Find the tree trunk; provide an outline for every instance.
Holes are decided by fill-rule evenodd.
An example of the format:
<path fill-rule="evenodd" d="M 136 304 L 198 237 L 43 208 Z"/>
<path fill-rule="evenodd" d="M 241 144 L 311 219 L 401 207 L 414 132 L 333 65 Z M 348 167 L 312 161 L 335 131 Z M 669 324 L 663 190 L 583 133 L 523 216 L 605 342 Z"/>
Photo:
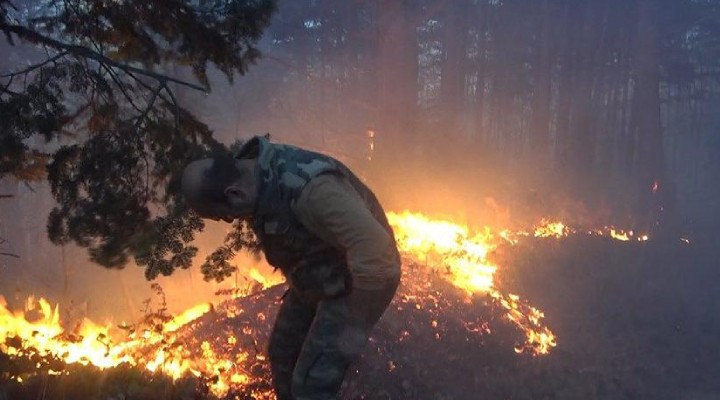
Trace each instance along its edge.
<path fill-rule="evenodd" d="M 485 97 L 486 93 L 486 69 L 487 47 L 487 39 L 486 35 L 488 27 L 488 14 L 486 2 L 480 1 L 476 9 L 478 23 L 475 27 L 477 40 L 477 55 L 475 61 L 476 86 L 475 91 L 475 108 L 474 112 L 475 126 L 475 135 L 480 141 L 484 141 L 486 133 L 484 121 L 485 117 L 486 99 Z"/>
<path fill-rule="evenodd" d="M 577 43 L 578 62 L 579 66 L 578 77 L 573 87 L 573 106 L 569 156 L 570 160 L 569 165 L 573 167 L 571 183 L 582 194 L 588 194 L 588 184 L 592 186 L 593 169 L 595 156 L 597 111 L 593 106 L 593 84 L 595 80 L 595 70 L 596 53 L 600 50 L 602 23 L 607 7 L 607 2 L 596 3 L 589 1 L 582 7 L 580 19 L 584 22 L 581 36 L 582 40 Z"/>
<path fill-rule="evenodd" d="M 634 71 L 634 76 L 636 84 L 634 108 L 634 129 L 637 139 L 636 171 L 638 178 L 638 208 L 640 229 L 656 229 L 665 218 L 674 216 L 675 194 L 674 185 L 667 179 L 664 162 L 663 135 L 661 123 L 659 87 L 660 80 L 659 69 L 660 48 L 657 5 L 654 0 L 637 0 L 638 10 L 638 17 Z"/>
<path fill-rule="evenodd" d="M 399 151 L 406 155 L 408 149 L 412 147 L 412 136 L 416 114 L 418 65 L 418 50 L 414 19 L 407 1 L 401 0 L 378 0 L 378 82 L 378 126 L 376 142 L 378 146 L 378 157 L 385 159 L 394 159 Z"/>
<path fill-rule="evenodd" d="M 563 169 L 569 165 L 570 160 L 571 144 L 571 136 L 570 127 L 575 78 L 578 68 L 577 61 L 575 55 L 576 42 L 580 40 L 578 32 L 580 31 L 581 22 L 577 12 L 577 7 L 572 1 L 566 1 L 564 5 L 564 22 L 562 52 L 559 80 L 559 93 L 557 117 L 555 162 L 558 168 L 562 169 L 561 175 L 566 175 L 569 173 Z"/>
<path fill-rule="evenodd" d="M 443 17 L 443 36 L 442 40 L 443 56 L 441 75 L 440 98 L 442 122 L 441 129 L 451 135 L 459 136 L 460 124 L 460 119 L 463 114 L 465 87 L 465 78 L 467 62 L 466 51 L 468 32 L 467 28 L 469 5 L 468 0 L 461 0 L 456 2 L 446 4 Z"/>
<path fill-rule="evenodd" d="M 548 154 L 548 149 L 550 137 L 550 105 L 552 74 L 554 57 L 553 36 L 553 25 L 550 0 L 543 0 L 541 6 L 541 12 L 539 46 L 536 62 L 535 71 L 535 86 L 534 86 L 530 143 L 540 160 L 544 159 Z"/>

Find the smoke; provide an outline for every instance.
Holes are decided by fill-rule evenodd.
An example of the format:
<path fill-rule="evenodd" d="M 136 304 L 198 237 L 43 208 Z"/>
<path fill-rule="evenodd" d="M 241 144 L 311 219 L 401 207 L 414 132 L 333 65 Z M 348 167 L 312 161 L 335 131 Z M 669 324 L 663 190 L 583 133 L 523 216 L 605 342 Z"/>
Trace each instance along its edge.
<path fill-rule="evenodd" d="M 71 245 L 60 247 L 54 245 L 46 238 L 45 221 L 54 203 L 45 184 L 36 184 L 31 189 L 22 185 L 4 184 L 2 191 L 15 194 L 14 198 L 4 199 L 0 208 L 1 236 L 7 239 L 6 250 L 17 254 L 20 258 L 0 257 L 0 293 L 5 297 L 12 308 L 21 309 L 26 299 L 31 296 L 47 298 L 52 304 L 60 304 L 64 320 L 71 321 L 87 317 L 99 321 L 111 318 L 115 321 L 135 321 L 144 312 L 146 300 L 151 299 L 154 307 L 159 307 L 159 300 L 150 287 L 151 283 L 145 279 L 143 269 L 131 264 L 120 270 L 108 270 L 89 261 L 85 250 Z M 261 259 L 247 254 L 238 254 L 233 262 L 238 268 L 238 274 L 222 283 L 205 282 L 198 268 L 206 255 L 221 244 L 230 225 L 208 221 L 206 231 L 198 234 L 195 243 L 200 250 L 192 268 L 176 271 L 171 277 L 161 277 L 157 279 L 165 294 L 169 311 L 178 312 L 204 302 L 218 303 L 228 297 L 215 295 L 218 291 L 237 288 L 243 291 L 257 284 L 247 275 L 251 268 L 255 268 L 265 276 L 272 276 L 274 270 Z"/>
<path fill-rule="evenodd" d="M 416 86 L 409 89 L 383 77 L 384 70 L 407 62 L 399 58 L 381 59 L 388 38 L 378 35 L 377 9 L 363 1 L 342 8 L 327 4 L 313 8 L 304 3 L 285 0 L 260 46 L 264 56 L 245 76 L 237 77 L 232 85 L 217 71 L 209 72 L 213 90 L 209 95 L 177 88 L 177 98 L 212 128 L 216 137 L 227 144 L 258 134 L 270 133 L 274 140 L 328 153 L 350 166 L 376 193 L 387 210 L 401 211 L 407 209 L 467 222 L 471 225 L 528 226 L 547 216 L 582 226 L 633 225 L 633 179 L 618 177 L 619 165 L 604 165 L 595 175 L 569 181 L 572 167 L 551 162 L 560 150 L 552 146 L 539 152 L 529 140 L 528 114 L 530 76 L 516 74 L 519 48 L 533 27 L 529 20 L 513 25 L 520 37 L 497 35 L 494 49 L 482 48 L 478 30 L 466 50 L 470 61 L 487 51 L 488 78 L 473 72 L 465 75 L 465 91 L 457 95 L 463 99 L 449 118 L 443 92 L 443 68 L 444 14 L 436 7 L 421 11 L 410 32 L 418 34 L 410 43 L 416 65 L 392 75 Z M 124 271 L 107 271 L 88 263 L 83 251 L 72 247 L 56 248 L 45 239 L 45 219 L 52 203 L 46 189 L 39 186 L 32 191 L 12 183 L 10 192 L 18 196 L 0 203 L 3 231 L 11 250 L 18 250 L 21 259 L 0 258 L 0 290 L 12 300 L 21 301 L 26 295 L 42 293 L 91 315 L 116 315 L 131 319 L 151 293 L 140 269 L 130 265 Z M 692 121 L 683 120 L 685 113 L 666 114 L 665 129 L 678 150 L 670 156 L 681 203 L 685 206 L 688 224 L 716 224 L 720 220 L 717 185 L 713 182 L 718 147 L 709 132 L 718 125 L 717 117 L 692 122 L 708 127 L 697 135 L 679 135 Z M 234 278 L 222 285 L 203 282 L 196 268 L 160 280 L 167 293 L 171 308 L 213 299 L 215 291 L 236 284 Z M 198 242 L 202 251 L 195 263 L 200 263 L 205 253 L 222 242 L 227 225 L 210 223 Z M 603 135 L 615 129 L 608 125 L 607 131 L 599 131 L 598 154 L 618 144 Z M 549 112 L 560 113 L 558 82 L 553 81 Z M 268 268 L 263 262 L 241 255 L 236 263 L 244 268 Z M 698 162 L 683 163 L 705 140 L 709 141 Z M 558 120 L 550 119 L 551 133 L 557 131 Z M 515 13 L 497 14 L 498 18 L 511 18 Z M 243 284 L 244 277 L 238 274 L 237 285 Z M 693 172 L 697 179 L 684 179 Z M 481 23 L 483 15 L 472 21 Z"/>

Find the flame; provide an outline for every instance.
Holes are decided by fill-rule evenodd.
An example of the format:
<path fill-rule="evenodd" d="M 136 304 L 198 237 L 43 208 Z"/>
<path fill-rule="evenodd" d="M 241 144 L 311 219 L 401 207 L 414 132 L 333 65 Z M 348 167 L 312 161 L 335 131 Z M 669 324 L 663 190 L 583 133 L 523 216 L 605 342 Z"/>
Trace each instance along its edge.
<path fill-rule="evenodd" d="M 545 219 L 542 219 L 539 226 L 535 228 L 534 232 L 534 236 L 542 238 L 551 237 L 559 238 L 567 236 L 570 232 L 569 228 L 565 224 L 561 222 L 552 222 Z"/>
<path fill-rule="evenodd" d="M 57 306 L 53 307 L 44 298 L 36 299 L 32 297 L 26 301 L 25 310 L 21 312 L 11 312 L 4 297 L 0 296 L 0 351 L 10 355 L 22 355 L 25 348 L 36 348 L 39 355 L 44 356 L 50 354 L 61 356 L 68 363 L 92 364 L 102 368 L 116 365 L 126 359 L 113 360 L 103 340 L 108 336 L 108 327 L 97 325 L 91 321 L 85 319 L 72 331 L 68 333 L 60 324 L 59 310 Z M 24 341 L 22 348 L 9 347 L 5 344 L 7 338 L 18 337 Z M 26 314 L 33 314 L 29 321 Z"/>
<path fill-rule="evenodd" d="M 557 344 L 556 338 L 550 329 L 543 325 L 544 313 L 523 300 L 517 295 L 505 293 L 495 285 L 495 275 L 499 267 L 488 258 L 489 254 L 502 243 L 517 244 L 523 237 L 550 238 L 558 239 L 583 232 L 589 235 L 603 236 L 622 241 L 634 241 L 643 242 L 649 240 L 649 235 L 607 227 L 587 231 L 573 228 L 562 222 L 543 219 L 533 228 L 516 230 L 502 229 L 495 232 L 491 227 L 484 227 L 480 232 L 474 233 L 466 225 L 440 220 L 433 220 L 421 214 L 406 211 L 401 213 L 388 213 L 388 220 L 394 229 L 399 248 L 404 257 L 432 269 L 444 276 L 453 284 L 471 294 L 486 294 L 506 312 L 505 317 L 525 333 L 526 341 L 515 349 L 518 353 L 528 352 L 534 355 L 548 354 Z"/>
<path fill-rule="evenodd" d="M 125 363 L 177 379 L 184 376 L 213 377 L 209 382 L 211 391 L 222 398 L 233 387 L 248 385 L 259 379 L 245 369 L 249 361 L 265 362 L 264 356 L 256 350 L 254 356 L 249 352 L 255 342 L 246 342 L 257 332 L 250 326 L 242 327 L 243 338 L 232 335 L 207 341 L 188 342 L 187 336 L 193 337 L 192 330 L 180 339 L 184 328 L 208 313 L 223 312 L 225 318 L 233 318 L 246 312 L 231 306 L 219 311 L 210 303 L 197 305 L 175 316 L 169 316 L 160 312 L 150 313 L 151 319 L 131 325 L 99 324 L 84 318 L 70 329 L 62 325 L 59 308 L 42 298 L 28 298 L 23 311 L 11 311 L 5 298 L 0 295 L 0 351 L 12 357 L 39 355 L 56 357 L 67 363 L 79 363 L 105 369 Z M 515 245 L 525 238 L 533 237 L 551 240 L 578 234 L 608 237 L 620 241 L 647 241 L 648 235 L 610 227 L 586 230 L 572 227 L 563 222 L 544 219 L 533 227 L 516 230 L 485 227 L 474 230 L 464 224 L 429 218 L 421 214 L 407 211 L 400 213 L 388 213 L 388 220 L 394 230 L 404 261 L 423 267 L 444 278 L 469 296 L 487 296 L 491 304 L 501 310 L 504 318 L 524 333 L 524 342 L 516 344 L 515 351 L 536 356 L 547 354 L 557 345 L 557 338 L 544 323 L 545 316 L 543 312 L 515 294 L 507 293 L 497 282 L 497 274 L 502 268 L 492 260 L 493 251 L 500 245 Z M 267 276 L 256 269 L 249 269 L 247 276 L 265 289 L 280 282 L 280 276 Z M 491 332 L 485 323 L 478 326 L 467 327 L 469 331 L 484 334 Z M 261 389 L 253 398 L 264 399 L 273 398 L 270 389 Z M 259 313 L 255 316 L 260 323 L 266 320 L 265 314 Z M 48 371 L 53 374 L 66 373 L 62 371 Z M 432 327 L 437 329 L 437 322 L 433 320 Z M 13 378 L 21 383 L 22 377 Z M 682 238 L 683 242 L 690 243 L 688 239 Z"/>
<path fill-rule="evenodd" d="M 630 240 L 630 236 L 632 236 L 632 231 L 627 232 L 621 231 L 616 231 L 615 229 L 611 229 L 610 232 L 611 237 L 617 240 L 624 241 L 628 241 Z"/>
<path fill-rule="evenodd" d="M 649 240 L 649 235 L 643 234 L 636 235 L 634 231 L 630 230 L 629 231 L 621 230 L 614 228 L 608 228 L 610 237 L 616 240 L 628 242 L 629 241 L 634 241 L 643 242 Z"/>
<path fill-rule="evenodd" d="M 503 293 L 495 287 L 494 278 L 499 267 L 487 258 L 489 254 L 502 241 L 515 236 L 507 229 L 495 235 L 488 226 L 478 233 L 472 233 L 467 226 L 446 221 L 432 220 L 422 215 L 406 211 L 400 214 L 388 213 L 388 221 L 393 228 L 400 251 L 405 256 L 446 276 L 451 283 L 464 290 L 470 295 L 478 293 L 490 296 L 506 313 L 506 318 L 524 332 L 526 339 L 525 343 L 516 348 L 517 353 L 528 351 L 535 355 L 548 354 L 551 349 L 557 345 L 555 335 L 540 322 L 544 317 L 543 312 L 531 306 L 516 295 Z M 560 223 L 545 223 L 534 232 L 537 237 L 556 236 L 565 234 L 565 226 Z"/>
<path fill-rule="evenodd" d="M 174 316 L 173 319 L 164 325 L 164 330 L 167 332 L 174 332 L 183 326 L 192 321 L 207 313 L 212 308 L 212 304 L 200 304 L 192 307 L 184 311 L 180 314 L 178 316 Z"/>
<path fill-rule="evenodd" d="M 68 364 L 76 363 L 95 366 L 102 369 L 114 367 L 124 363 L 143 368 L 151 372 L 160 372 L 176 380 L 184 376 L 198 376 L 215 377 L 210 383 L 209 389 L 217 396 L 223 396 L 232 385 L 247 383 L 249 379 L 247 372 L 240 369 L 241 362 L 249 357 L 248 351 L 219 351 L 207 341 L 199 343 L 200 357 L 194 355 L 197 349 L 193 349 L 183 340 L 179 340 L 179 330 L 214 309 L 212 304 L 201 304 L 188 309 L 177 315 L 132 326 L 115 327 L 111 324 L 100 325 L 86 319 L 81 320 L 71 331 L 62 326 L 58 306 L 51 306 L 48 300 L 31 298 L 27 300 L 23 311 L 15 312 L 11 311 L 4 296 L 0 296 L 0 352 L 16 357 L 37 355 L 41 357 L 49 356 L 58 358 Z M 231 347 L 236 339 L 230 337 L 227 342 Z M 262 278 L 266 282 L 272 282 L 272 278 Z M 22 382 L 22 377 L 14 377 L 18 382 Z M 63 372 L 50 371 L 51 375 Z"/>
<path fill-rule="evenodd" d="M 255 268 L 251 268 L 248 273 L 249 277 L 261 285 L 264 289 L 274 286 L 283 282 L 283 280 L 281 276 L 277 274 L 274 274 L 270 276 L 263 275 L 259 270 Z"/>
<path fill-rule="evenodd" d="M 399 249 L 403 254 L 424 265 L 442 272 L 447 268 L 452 283 L 470 293 L 477 292 L 487 292 L 492 289 L 494 275 L 498 267 L 486 259 L 488 254 L 495 246 L 489 245 L 489 238 L 481 233 L 473 236 L 469 235 L 469 229 L 465 226 L 445 221 L 434 221 L 420 214 L 405 212 L 401 214 L 388 213 L 388 221 L 394 230 Z"/>

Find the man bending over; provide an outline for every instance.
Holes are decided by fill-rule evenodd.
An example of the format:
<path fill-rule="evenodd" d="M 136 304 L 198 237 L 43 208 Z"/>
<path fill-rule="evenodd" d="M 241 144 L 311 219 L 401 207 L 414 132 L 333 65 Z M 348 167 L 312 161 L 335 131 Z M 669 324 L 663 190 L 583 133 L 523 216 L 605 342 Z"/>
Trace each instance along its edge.
<path fill-rule="evenodd" d="M 271 336 L 268 350 L 274 387 L 279 400 L 335 400 L 349 364 L 359 357 L 373 327 L 389 304 L 400 281 L 400 259 L 392 230 L 376 197 L 346 166 L 331 157 L 291 146 L 272 143 L 266 138 L 258 136 L 245 143 L 237 155 L 220 155 L 190 163 L 183 172 L 182 189 L 187 203 L 200 217 L 231 222 L 237 218 L 252 217 L 252 225 L 268 263 L 282 271 L 290 287 L 283 299 Z"/>

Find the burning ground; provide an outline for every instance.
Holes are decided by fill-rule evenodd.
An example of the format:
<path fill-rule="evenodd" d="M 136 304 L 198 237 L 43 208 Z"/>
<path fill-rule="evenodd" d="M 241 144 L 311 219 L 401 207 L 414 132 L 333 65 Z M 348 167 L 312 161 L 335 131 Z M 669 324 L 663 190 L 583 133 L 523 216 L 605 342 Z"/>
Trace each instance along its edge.
<path fill-rule="evenodd" d="M 398 294 L 377 328 L 362 360 L 350 371 L 342 398 L 391 399 L 709 399 L 720 398 L 720 388 L 712 370 L 720 360 L 718 308 L 720 295 L 713 287 L 720 273 L 712 267 L 719 254 L 711 242 L 652 239 L 611 228 L 595 230 L 544 222 L 532 229 L 511 231 L 472 230 L 446 221 L 434 221 L 417 214 L 395 214 L 390 216 L 404 254 L 404 279 Z M 0 338 L 4 340 L 0 362 L 0 398 L 17 399 L 158 399 L 217 398 L 270 399 L 269 374 L 264 348 L 284 287 L 275 286 L 211 306 L 203 305 L 173 318 L 166 313 L 160 291 L 154 308 L 148 304 L 144 321 L 118 329 L 88 323 L 61 329 L 56 308 L 38 301 L 21 315 L 0 307 Z M 76 356 L 76 348 L 86 349 Z"/>

